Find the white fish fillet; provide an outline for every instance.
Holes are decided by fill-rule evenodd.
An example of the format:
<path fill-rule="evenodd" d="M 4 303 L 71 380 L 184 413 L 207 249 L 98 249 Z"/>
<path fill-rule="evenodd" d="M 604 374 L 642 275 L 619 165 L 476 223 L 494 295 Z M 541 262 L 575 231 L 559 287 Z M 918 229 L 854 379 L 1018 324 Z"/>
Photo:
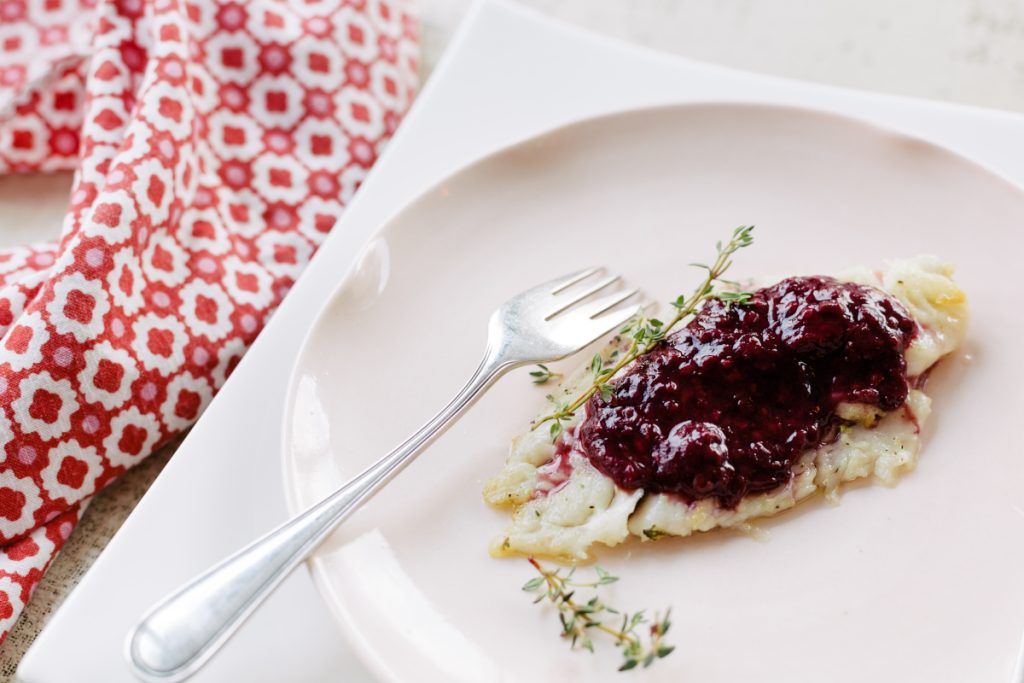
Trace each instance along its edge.
<path fill-rule="evenodd" d="M 588 560 L 593 544 L 617 545 L 632 535 L 647 541 L 665 535 L 685 536 L 695 532 L 743 525 L 756 518 L 769 516 L 791 507 L 819 490 L 835 497 L 841 482 L 870 477 L 886 485 L 894 485 L 901 474 L 914 467 L 921 449 L 920 430 L 930 412 L 930 398 L 921 391 L 912 388 L 903 407 L 886 413 L 868 405 L 843 404 L 838 411 L 847 422 L 837 441 L 806 452 L 797 463 L 791 480 L 773 491 L 748 495 L 733 509 L 722 508 L 714 497 L 688 504 L 675 496 L 623 490 L 573 450 L 567 464 L 554 461 L 555 449 L 545 428 L 526 432 L 514 440 L 503 468 L 485 485 L 484 498 L 492 506 L 511 509 L 512 519 L 506 530 L 492 541 L 490 548 L 493 555 L 525 554 L 572 560 Z M 968 309 L 965 295 L 952 280 L 952 267 L 931 256 L 918 257 L 890 262 L 881 273 L 860 267 L 837 275 L 840 280 L 878 287 L 901 301 L 919 325 L 919 332 L 906 352 L 908 377 L 919 376 L 960 345 L 966 333 Z M 588 366 L 568 376 L 555 390 L 569 398 L 588 385 L 591 377 Z M 614 341 L 603 352 L 607 358 L 616 348 Z"/>

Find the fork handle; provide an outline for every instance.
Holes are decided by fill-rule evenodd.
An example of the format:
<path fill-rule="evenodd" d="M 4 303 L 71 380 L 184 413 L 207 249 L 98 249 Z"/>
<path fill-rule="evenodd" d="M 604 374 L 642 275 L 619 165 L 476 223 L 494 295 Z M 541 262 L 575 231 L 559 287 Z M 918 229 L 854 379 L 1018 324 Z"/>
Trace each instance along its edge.
<path fill-rule="evenodd" d="M 499 376 L 517 364 L 503 360 L 503 349 L 489 349 L 481 364 L 467 383 L 445 408 L 393 450 L 326 498 L 230 556 L 192 580 L 154 606 L 129 633 L 126 656 L 136 675 L 144 681 L 165 683 L 183 681 L 200 669 L 246 619 L 298 564 L 304 560 L 346 516 L 377 492 L 447 428 Z"/>

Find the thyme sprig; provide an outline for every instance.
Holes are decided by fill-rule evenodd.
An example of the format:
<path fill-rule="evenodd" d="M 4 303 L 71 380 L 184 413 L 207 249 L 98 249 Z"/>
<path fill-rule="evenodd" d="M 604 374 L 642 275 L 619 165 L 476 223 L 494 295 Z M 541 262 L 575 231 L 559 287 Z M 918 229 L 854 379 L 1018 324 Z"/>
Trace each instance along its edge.
<path fill-rule="evenodd" d="M 616 582 L 619 578 L 596 566 L 597 579 L 590 582 L 574 581 L 575 565 L 564 572 L 562 568 L 548 569 L 531 556 L 528 561 L 541 574 L 523 585 L 523 591 L 536 594 L 535 604 L 547 599 L 557 610 L 562 628 L 561 636 L 571 641 L 570 648 L 580 647 L 593 653 L 594 644 L 590 633 L 600 630 L 613 638 L 624 659 L 618 671 L 626 671 L 638 666 L 649 667 L 655 660 L 668 656 L 676 648 L 664 642 L 664 638 L 670 627 L 670 608 L 666 609 L 663 617 L 656 613 L 653 621 L 649 625 L 646 640 L 640 627 L 648 623 L 643 610 L 633 613 L 621 612 L 603 603 L 597 595 L 585 602 L 578 602 L 575 598 L 578 588 L 596 588 Z M 614 615 L 614 626 L 601 619 L 608 615 Z"/>
<path fill-rule="evenodd" d="M 529 374 L 534 384 L 541 385 L 545 384 L 550 380 L 562 377 L 562 373 L 551 371 L 545 364 L 536 364 L 538 369 L 530 372 Z"/>
<path fill-rule="evenodd" d="M 591 363 L 593 379 L 588 388 L 572 401 L 555 402 L 554 411 L 535 420 L 531 426 L 531 430 L 549 422 L 551 438 L 555 440 L 575 414 L 594 394 L 600 392 L 607 401 L 613 392 L 612 379 L 625 367 L 660 344 L 674 327 L 697 312 L 703 302 L 712 298 L 720 299 L 726 306 L 746 304 L 753 293 L 739 290 L 737 283 L 721 278 L 732 265 L 732 257 L 735 252 L 752 244 L 754 225 L 736 227 L 729 241 L 716 243 L 717 256 L 711 264 L 695 263 L 688 264 L 706 271 L 703 281 L 689 296 L 681 295 L 671 303 L 674 313 L 667 323 L 655 318 L 647 317 L 642 309 L 618 332 L 630 339 L 629 347 L 609 365 L 605 363 L 600 354 L 595 354 Z M 715 291 L 717 284 L 725 285 L 728 289 Z"/>

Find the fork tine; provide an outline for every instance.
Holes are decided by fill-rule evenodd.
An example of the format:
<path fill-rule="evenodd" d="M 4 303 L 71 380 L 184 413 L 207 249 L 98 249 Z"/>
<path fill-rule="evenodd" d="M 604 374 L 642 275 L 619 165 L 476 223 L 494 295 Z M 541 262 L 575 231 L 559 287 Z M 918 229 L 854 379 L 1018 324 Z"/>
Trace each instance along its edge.
<path fill-rule="evenodd" d="M 603 279 L 587 289 L 583 291 L 573 294 L 571 298 L 564 302 L 559 304 L 557 308 L 547 315 L 544 319 L 549 320 L 560 313 L 574 306 L 616 282 L 621 278 L 617 274 Z"/>
<path fill-rule="evenodd" d="M 618 291 L 596 300 L 578 308 L 574 315 L 584 316 L 591 319 L 595 319 L 601 314 L 624 302 L 635 295 L 640 291 L 638 287 L 628 290 Z"/>
<path fill-rule="evenodd" d="M 586 269 L 580 270 L 549 282 L 542 286 L 551 288 L 550 294 L 557 294 L 602 270 L 602 267 L 592 267 Z"/>
<path fill-rule="evenodd" d="M 616 293 L 583 308 L 571 311 L 548 324 L 564 325 L 583 337 L 576 337 L 580 348 L 617 330 L 628 320 L 635 315 L 640 306 L 615 307 L 637 293 L 637 289 L 623 293 Z"/>
<path fill-rule="evenodd" d="M 612 311 L 591 319 L 587 322 L 594 326 L 595 334 L 596 339 L 612 331 L 617 331 L 625 323 L 637 313 L 637 309 L 632 307 L 626 307 Z M 651 304 L 647 304 L 640 307 L 647 308 Z"/>

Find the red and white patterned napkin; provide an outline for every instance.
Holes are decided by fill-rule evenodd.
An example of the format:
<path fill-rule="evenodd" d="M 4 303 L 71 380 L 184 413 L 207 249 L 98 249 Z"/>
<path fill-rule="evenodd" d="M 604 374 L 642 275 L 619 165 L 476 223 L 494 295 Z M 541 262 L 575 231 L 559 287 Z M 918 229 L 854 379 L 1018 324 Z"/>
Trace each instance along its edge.
<path fill-rule="evenodd" d="M 414 25 L 402 0 L 0 0 L 0 172 L 76 169 L 68 213 L 53 242 L 0 251 L 0 638 L 5 637 L 44 571 L 67 538 L 90 496 L 195 420 L 247 348 L 343 210 L 405 112 L 415 88 L 417 51 Z"/>

